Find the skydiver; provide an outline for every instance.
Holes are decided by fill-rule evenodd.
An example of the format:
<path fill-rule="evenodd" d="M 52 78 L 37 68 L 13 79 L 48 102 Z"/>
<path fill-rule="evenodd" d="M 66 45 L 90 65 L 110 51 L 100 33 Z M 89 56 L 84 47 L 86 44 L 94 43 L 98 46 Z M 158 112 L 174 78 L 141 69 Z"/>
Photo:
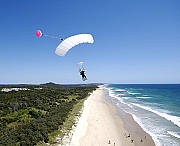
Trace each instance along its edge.
<path fill-rule="evenodd" d="M 85 74 L 85 71 L 84 70 L 80 70 L 80 74 L 82 77 L 83 81 L 87 80 L 87 78 Z"/>

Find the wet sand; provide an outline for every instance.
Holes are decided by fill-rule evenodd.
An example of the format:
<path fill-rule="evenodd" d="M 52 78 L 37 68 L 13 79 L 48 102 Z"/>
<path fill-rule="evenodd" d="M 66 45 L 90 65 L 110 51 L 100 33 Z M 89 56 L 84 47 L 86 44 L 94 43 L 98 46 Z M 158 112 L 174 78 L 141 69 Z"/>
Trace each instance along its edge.
<path fill-rule="evenodd" d="M 94 91 L 92 95 L 88 97 L 89 98 L 85 101 L 83 111 L 73 134 L 70 146 L 135 146 L 155 146 L 154 142 L 149 134 L 145 133 L 141 127 L 135 122 L 130 114 L 124 113 L 123 118 L 124 119 L 121 119 L 121 115 L 119 115 L 115 107 L 107 101 L 106 101 L 104 97 L 105 97 L 104 90 L 101 88 L 99 88 L 95 91 Z"/>

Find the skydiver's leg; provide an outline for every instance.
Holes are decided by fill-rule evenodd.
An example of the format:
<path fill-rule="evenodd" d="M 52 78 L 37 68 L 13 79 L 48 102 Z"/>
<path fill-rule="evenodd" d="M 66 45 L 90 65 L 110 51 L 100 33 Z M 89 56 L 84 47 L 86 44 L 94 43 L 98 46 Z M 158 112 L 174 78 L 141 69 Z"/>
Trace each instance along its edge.
<path fill-rule="evenodd" d="M 84 75 L 82 75 L 82 79 L 85 80 L 87 80 L 87 77 Z"/>
<path fill-rule="evenodd" d="M 86 75 L 84 75 L 84 79 L 87 79 Z"/>
<path fill-rule="evenodd" d="M 86 78 L 86 75 L 84 75 L 81 77 Z"/>

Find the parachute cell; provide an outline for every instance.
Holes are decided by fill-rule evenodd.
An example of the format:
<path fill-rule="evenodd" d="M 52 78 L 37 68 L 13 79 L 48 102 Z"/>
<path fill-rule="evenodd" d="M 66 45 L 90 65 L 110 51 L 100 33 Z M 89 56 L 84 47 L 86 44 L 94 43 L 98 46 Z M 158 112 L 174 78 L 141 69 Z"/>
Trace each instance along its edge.
<path fill-rule="evenodd" d="M 79 66 L 82 66 L 84 62 L 80 62 L 76 64 Z"/>
<path fill-rule="evenodd" d="M 92 43 L 94 42 L 93 38 L 91 34 L 77 34 L 79 35 L 72 36 L 68 38 L 61 42 L 57 48 L 56 49 L 55 53 L 60 56 L 64 56 L 71 48 L 79 44 L 84 43 Z"/>

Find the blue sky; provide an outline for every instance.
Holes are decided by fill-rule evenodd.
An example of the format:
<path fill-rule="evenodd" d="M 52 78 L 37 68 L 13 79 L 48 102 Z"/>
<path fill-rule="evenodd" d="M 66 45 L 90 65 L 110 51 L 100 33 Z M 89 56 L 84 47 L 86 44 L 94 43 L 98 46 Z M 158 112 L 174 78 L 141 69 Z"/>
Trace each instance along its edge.
<path fill-rule="evenodd" d="M 174 0 L 108 0 L 37 0 L 26 1 L 24 0 L 0 0 L 0 83 L 42 83 L 46 82 L 67 83 L 83 83 L 79 75 L 76 63 L 83 60 L 87 69 L 87 75 L 89 80 L 85 83 L 99 82 L 114 83 L 180 83 L 180 0 Z M 46 38 L 36 38 L 35 33 L 36 29 L 42 29 L 45 33 L 59 35 L 65 38 L 72 35 L 80 33 L 92 33 L 95 41 L 93 45 L 89 44 L 83 44 L 76 47 L 69 51 L 65 57 L 58 56 L 54 53 L 55 49 L 59 43 L 59 40 Z"/>

